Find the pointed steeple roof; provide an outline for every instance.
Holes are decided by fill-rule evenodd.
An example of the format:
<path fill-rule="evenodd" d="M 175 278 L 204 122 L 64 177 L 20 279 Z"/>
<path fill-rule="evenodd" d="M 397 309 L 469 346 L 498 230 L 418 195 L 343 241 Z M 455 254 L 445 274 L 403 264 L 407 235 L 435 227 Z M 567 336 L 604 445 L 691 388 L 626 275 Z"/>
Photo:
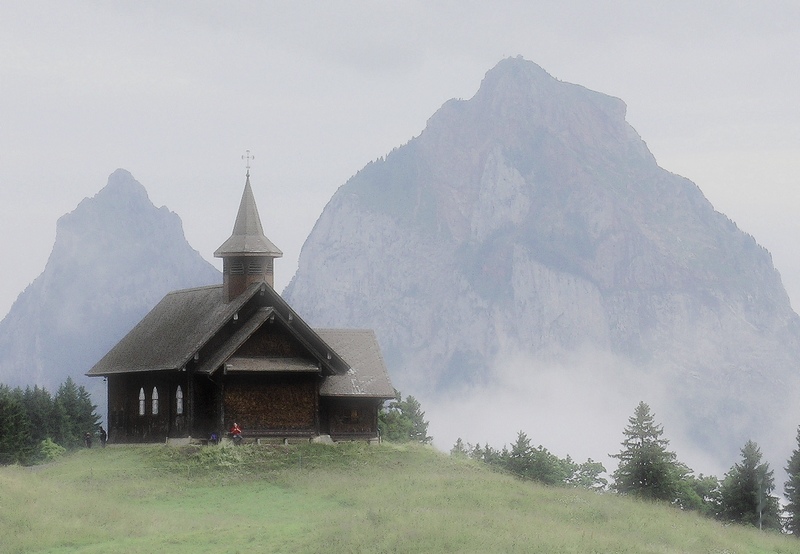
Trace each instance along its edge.
<path fill-rule="evenodd" d="M 264 234 L 251 186 L 248 171 L 244 190 L 235 222 L 232 235 L 215 251 L 214 256 L 220 258 L 234 255 L 255 256 L 266 256 L 274 258 L 282 257 L 282 251 L 275 246 Z"/>

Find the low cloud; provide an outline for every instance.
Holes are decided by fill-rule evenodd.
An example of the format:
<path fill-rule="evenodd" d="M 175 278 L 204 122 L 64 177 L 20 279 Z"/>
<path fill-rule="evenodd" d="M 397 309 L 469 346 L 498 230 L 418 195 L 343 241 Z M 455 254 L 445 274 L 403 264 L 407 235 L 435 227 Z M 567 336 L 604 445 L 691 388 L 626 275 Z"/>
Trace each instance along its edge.
<path fill-rule="evenodd" d="M 505 353 L 497 358 L 491 383 L 460 388 L 445 396 L 421 399 L 436 447 L 447 452 L 459 437 L 471 444 L 489 444 L 496 449 L 511 444 L 519 431 L 526 432 L 534 445 L 541 445 L 560 457 L 570 456 L 579 463 L 591 458 L 604 464 L 610 473 L 617 462 L 608 455 L 620 452 L 624 429 L 640 400 L 650 405 L 657 423 L 664 426 L 665 436 L 680 460 L 699 473 L 721 475 L 728 469 L 717 453 L 699 449 L 685 433 L 688 424 L 684 413 L 671 407 L 675 402 L 665 385 L 653 379 L 656 372 L 644 371 L 627 361 L 604 352 L 587 350 L 562 356 L 562 361 L 547 362 L 522 352 Z"/>

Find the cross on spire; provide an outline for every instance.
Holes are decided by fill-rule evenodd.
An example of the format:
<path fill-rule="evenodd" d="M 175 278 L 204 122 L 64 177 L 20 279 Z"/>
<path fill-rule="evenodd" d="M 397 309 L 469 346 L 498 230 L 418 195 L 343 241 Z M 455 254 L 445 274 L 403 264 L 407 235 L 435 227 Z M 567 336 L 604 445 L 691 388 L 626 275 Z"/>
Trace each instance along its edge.
<path fill-rule="evenodd" d="M 250 160 L 251 160 L 255 159 L 254 158 L 253 154 L 252 156 L 249 149 L 247 151 L 246 149 L 246 154 L 241 156 L 243 160 L 246 160 L 246 163 L 247 177 L 249 177 L 250 164 Z"/>

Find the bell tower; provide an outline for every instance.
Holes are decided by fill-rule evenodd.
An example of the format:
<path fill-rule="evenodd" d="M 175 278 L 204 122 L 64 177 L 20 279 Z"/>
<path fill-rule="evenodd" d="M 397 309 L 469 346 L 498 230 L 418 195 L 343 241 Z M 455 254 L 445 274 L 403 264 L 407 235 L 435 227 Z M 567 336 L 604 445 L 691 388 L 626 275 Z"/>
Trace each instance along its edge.
<path fill-rule="evenodd" d="M 282 253 L 264 234 L 260 219 L 250 184 L 249 165 L 249 151 L 245 186 L 232 234 L 214 253 L 214 257 L 223 258 L 223 288 L 226 301 L 230 301 L 242 293 L 251 284 L 257 282 L 265 282 L 274 288 L 274 259 L 282 257 Z"/>

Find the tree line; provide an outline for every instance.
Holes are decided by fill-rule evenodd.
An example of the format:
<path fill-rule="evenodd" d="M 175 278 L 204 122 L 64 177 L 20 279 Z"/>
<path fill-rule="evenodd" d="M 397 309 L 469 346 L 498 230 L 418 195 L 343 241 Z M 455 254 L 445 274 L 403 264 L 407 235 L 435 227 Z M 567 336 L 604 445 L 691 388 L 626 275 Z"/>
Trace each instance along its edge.
<path fill-rule="evenodd" d="M 77 386 L 69 376 L 59 387 L 55 395 L 51 395 L 46 389 L 36 386 L 23 389 L 0 384 L 0 464 L 16 464 L 29 465 L 54 458 L 69 449 L 73 449 L 82 446 L 86 432 L 94 435 L 99 429 L 100 419 L 88 393 L 83 386 Z"/>
<path fill-rule="evenodd" d="M 598 491 L 608 491 L 654 501 L 665 502 L 685 510 L 692 510 L 721 521 L 755 526 L 759 528 L 785 531 L 800 537 L 800 427 L 797 434 L 797 446 L 787 463 L 788 478 L 783 489 L 787 502 L 783 510 L 773 492 L 775 488 L 774 473 L 767 462 L 762 461 L 762 453 L 757 444 L 750 439 L 741 449 L 741 459 L 720 479 L 714 476 L 697 475 L 668 448 L 670 442 L 663 437 L 663 426 L 657 424 L 649 406 L 644 402 L 640 402 L 624 428 L 621 452 L 610 455 L 619 461 L 617 469 L 611 474 L 612 482 L 608 482 L 603 476 L 606 471 L 602 464 L 591 459 L 579 465 L 568 457 L 561 459 L 542 446 L 534 447 L 526 434 L 520 431 L 514 443 L 499 450 L 486 446 L 466 444 L 459 438 L 451 450 L 452 455 L 466 456 L 511 473 L 521 478 L 537 481 L 547 485 L 582 487 Z"/>

